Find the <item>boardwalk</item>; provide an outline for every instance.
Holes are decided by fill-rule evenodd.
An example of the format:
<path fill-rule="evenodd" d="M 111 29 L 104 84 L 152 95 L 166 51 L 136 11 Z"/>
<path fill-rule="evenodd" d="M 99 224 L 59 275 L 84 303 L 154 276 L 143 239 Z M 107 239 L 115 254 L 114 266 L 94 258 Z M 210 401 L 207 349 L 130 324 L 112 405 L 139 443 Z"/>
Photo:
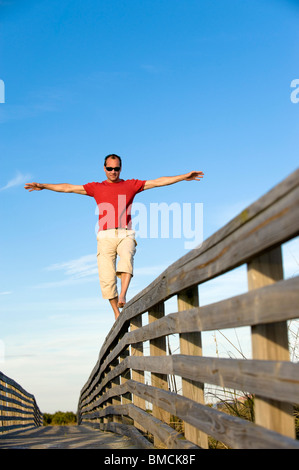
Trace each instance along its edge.
<path fill-rule="evenodd" d="M 79 426 L 48 426 L 27 430 L 17 431 L 0 436 L 0 449 L 109 449 L 113 450 L 124 449 L 140 449 L 130 438 L 107 432 L 103 432 L 83 425 Z"/>
<path fill-rule="evenodd" d="M 299 235 L 299 169 L 247 208 L 202 243 L 169 266 L 149 285 L 128 302 L 104 341 L 97 361 L 81 391 L 78 406 L 78 423 L 83 424 L 94 422 L 106 431 L 114 425 L 129 417 L 134 424 L 127 427 L 149 431 L 154 437 L 154 445 L 159 446 L 161 442 L 169 449 L 209 448 L 209 436 L 233 449 L 284 448 L 299 448 L 299 441 L 295 439 L 295 425 L 292 406 L 299 401 L 299 363 L 290 361 L 289 322 L 299 318 L 299 276 L 284 279 L 282 245 Z M 211 335 L 218 330 L 237 329 L 247 327 L 252 344 L 250 358 L 204 357 L 203 352 L 209 348 L 206 332 Z M 206 283 L 234 270 L 246 264 L 248 292 L 200 306 L 200 296 L 205 295 Z M 246 392 L 243 398 L 247 406 L 247 416 L 252 415 L 252 401 L 248 399 L 254 394 L 254 424 L 241 415 L 238 394 L 225 397 L 226 401 L 235 398 L 233 406 L 238 412 L 238 416 L 227 415 L 224 409 L 206 406 L 210 398 L 204 385 L 216 387 L 213 392 L 218 395 L 218 388 Z M 174 335 L 180 344 L 175 343 L 176 353 L 171 355 L 169 344 Z M 176 300 L 171 314 L 167 312 L 166 303 L 171 298 Z M 177 376 L 181 378 L 180 394 L 172 378 Z M 173 430 L 173 416 L 180 427 Z M 152 413 L 147 413 L 148 403 L 152 404 Z M 234 293 L 233 284 L 227 289 Z"/>

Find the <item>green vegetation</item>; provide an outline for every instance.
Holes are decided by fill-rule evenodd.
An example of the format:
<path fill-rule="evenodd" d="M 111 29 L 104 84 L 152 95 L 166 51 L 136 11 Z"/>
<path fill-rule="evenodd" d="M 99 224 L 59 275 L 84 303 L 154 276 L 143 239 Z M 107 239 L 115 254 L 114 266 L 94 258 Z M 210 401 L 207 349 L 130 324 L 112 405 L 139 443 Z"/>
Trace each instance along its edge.
<path fill-rule="evenodd" d="M 58 411 L 53 414 L 45 413 L 43 415 L 43 424 L 44 426 L 53 425 L 72 425 L 76 424 L 77 420 L 77 419 L 76 415 L 72 412 L 64 412 Z"/>

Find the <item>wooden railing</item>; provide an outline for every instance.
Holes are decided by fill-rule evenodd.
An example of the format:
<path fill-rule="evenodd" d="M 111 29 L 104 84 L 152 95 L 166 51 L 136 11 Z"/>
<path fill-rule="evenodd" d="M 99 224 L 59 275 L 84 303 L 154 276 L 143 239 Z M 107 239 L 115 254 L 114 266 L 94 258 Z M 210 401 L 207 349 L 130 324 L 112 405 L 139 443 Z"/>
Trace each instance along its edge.
<path fill-rule="evenodd" d="M 187 449 L 197 447 L 208 448 L 208 435 L 232 448 L 299 448 L 299 441 L 295 439 L 293 405 L 299 403 L 299 364 L 290 362 L 288 339 L 288 320 L 299 318 L 299 277 L 283 280 L 281 245 L 299 234 L 299 169 L 246 209 L 197 248 L 189 252 L 169 267 L 146 288 L 129 302 L 107 336 L 99 354 L 99 358 L 87 382 L 81 392 L 78 408 L 78 423 L 95 424 L 102 429 L 138 436 L 145 447 L 152 445 L 145 439 L 146 433 L 152 433 L 156 447 Z M 251 327 L 252 359 L 232 359 L 202 356 L 202 332 L 234 328 L 244 326 Z M 198 293 L 199 285 L 244 264 L 247 265 L 248 293 L 200 307 Z M 227 413 L 204 403 L 204 383 L 246 392 L 254 397 L 254 422 Z M 178 334 L 180 345 L 180 354 L 167 354 L 167 336 Z M 181 376 L 182 395 L 169 390 L 168 379 L 172 376 Z M 178 303 L 178 312 L 165 315 L 165 301 L 176 294 Z M 183 434 L 170 426 L 171 417 L 179 418 L 183 423 Z M 144 342 L 149 342 L 150 356 L 144 356 Z M 145 402 L 152 404 L 151 412 L 145 411 Z M 148 311 L 148 323 L 142 325 L 145 315 Z M 150 375 L 150 386 L 144 381 Z"/>
<path fill-rule="evenodd" d="M 32 427 L 42 426 L 43 422 L 42 415 L 38 407 L 34 396 L 26 391 L 16 382 L 2 373 L 0 371 L 0 434 L 8 431 Z"/>

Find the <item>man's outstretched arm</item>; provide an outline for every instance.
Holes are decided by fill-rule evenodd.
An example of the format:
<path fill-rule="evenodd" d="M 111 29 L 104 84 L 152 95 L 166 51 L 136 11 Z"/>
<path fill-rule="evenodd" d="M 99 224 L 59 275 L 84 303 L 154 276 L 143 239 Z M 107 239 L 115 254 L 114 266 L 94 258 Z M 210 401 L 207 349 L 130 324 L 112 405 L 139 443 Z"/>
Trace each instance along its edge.
<path fill-rule="evenodd" d="M 35 191 L 39 191 L 45 189 L 54 191 L 58 192 L 69 193 L 74 193 L 78 194 L 87 195 L 87 193 L 82 185 L 75 185 L 64 183 L 66 184 L 43 184 L 34 182 L 32 183 L 27 183 L 24 188 L 28 190 L 30 191 L 28 192 Z"/>
<path fill-rule="evenodd" d="M 148 180 L 145 184 L 143 189 L 146 190 L 146 189 L 150 189 L 155 187 L 159 187 L 173 184 L 182 181 L 187 181 L 196 180 L 200 181 L 201 178 L 203 178 L 204 174 L 202 171 L 192 171 L 190 172 L 182 175 L 166 177 L 162 177 L 152 180 Z"/>

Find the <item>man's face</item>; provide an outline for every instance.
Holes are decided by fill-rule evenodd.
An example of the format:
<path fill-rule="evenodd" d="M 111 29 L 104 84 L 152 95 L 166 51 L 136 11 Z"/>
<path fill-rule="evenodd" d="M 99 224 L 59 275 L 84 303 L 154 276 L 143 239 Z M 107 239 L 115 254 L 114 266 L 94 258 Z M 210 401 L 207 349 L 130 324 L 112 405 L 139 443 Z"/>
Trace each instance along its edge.
<path fill-rule="evenodd" d="M 106 162 L 106 166 L 104 166 L 104 170 L 108 181 L 112 182 L 116 182 L 119 180 L 119 176 L 121 171 L 120 163 L 118 158 L 113 158 L 109 157 Z M 120 170 L 117 170 L 119 171 L 114 170 L 115 168 Z"/>

